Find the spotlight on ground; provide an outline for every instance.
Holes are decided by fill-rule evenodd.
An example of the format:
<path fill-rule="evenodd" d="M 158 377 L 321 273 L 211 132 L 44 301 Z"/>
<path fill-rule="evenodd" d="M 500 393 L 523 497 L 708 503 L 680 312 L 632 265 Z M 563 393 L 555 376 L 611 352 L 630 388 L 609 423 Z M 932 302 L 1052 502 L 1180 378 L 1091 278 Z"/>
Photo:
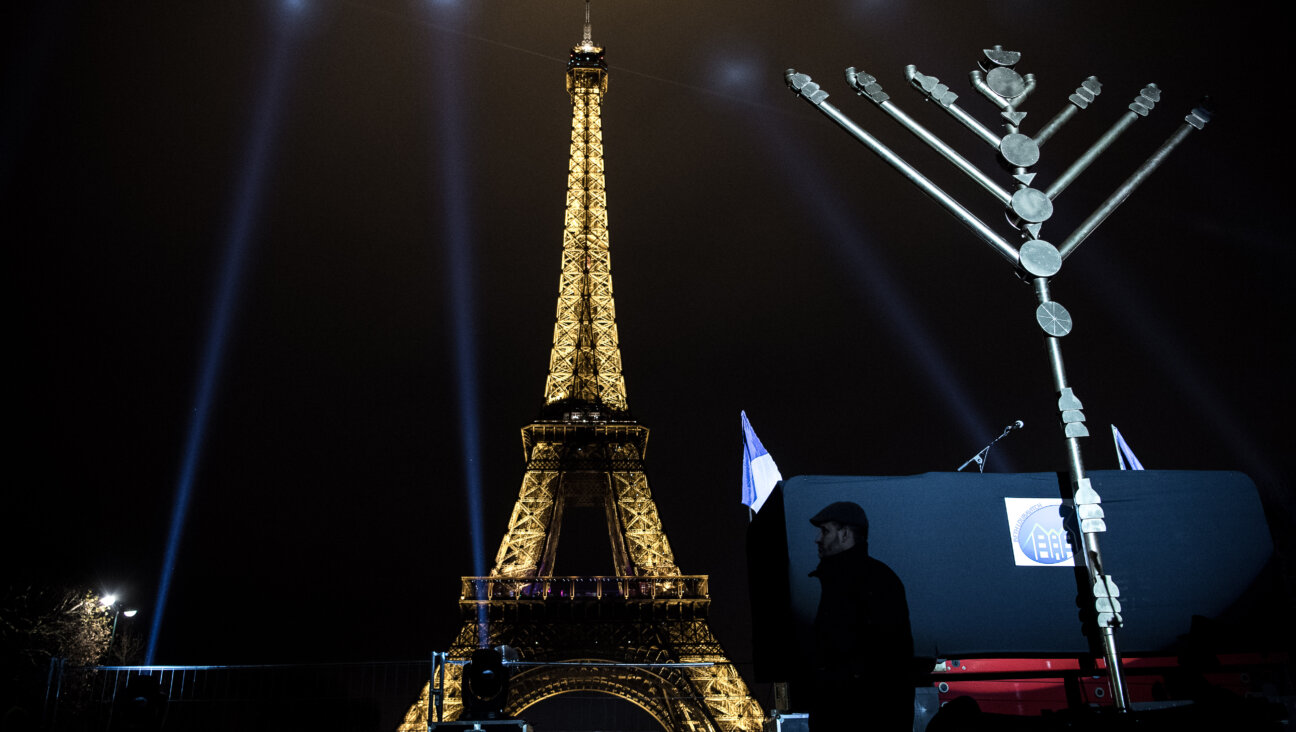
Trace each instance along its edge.
<path fill-rule="evenodd" d="M 480 648 L 474 651 L 469 662 L 463 668 L 462 696 L 467 720 L 492 720 L 505 718 L 504 710 L 508 701 L 510 671 L 507 664 L 517 659 L 517 653 L 507 645 L 494 648 Z"/>

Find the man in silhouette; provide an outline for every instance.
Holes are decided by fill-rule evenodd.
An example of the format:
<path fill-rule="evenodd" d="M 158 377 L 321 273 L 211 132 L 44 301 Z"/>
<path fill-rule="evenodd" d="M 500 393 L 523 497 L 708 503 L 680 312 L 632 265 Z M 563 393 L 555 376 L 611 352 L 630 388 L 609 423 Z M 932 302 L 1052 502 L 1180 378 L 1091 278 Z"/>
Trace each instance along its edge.
<path fill-rule="evenodd" d="M 903 584 L 887 565 L 868 555 L 868 518 L 863 508 L 853 502 L 838 502 L 828 505 L 810 520 L 819 530 L 816 540 L 821 563 L 810 575 L 821 580 L 821 597 L 814 625 L 814 680 L 810 711 L 810 729 L 816 731 L 864 729 L 889 732 L 912 729 L 914 688 L 912 672 L 913 652 L 908 610 Z"/>

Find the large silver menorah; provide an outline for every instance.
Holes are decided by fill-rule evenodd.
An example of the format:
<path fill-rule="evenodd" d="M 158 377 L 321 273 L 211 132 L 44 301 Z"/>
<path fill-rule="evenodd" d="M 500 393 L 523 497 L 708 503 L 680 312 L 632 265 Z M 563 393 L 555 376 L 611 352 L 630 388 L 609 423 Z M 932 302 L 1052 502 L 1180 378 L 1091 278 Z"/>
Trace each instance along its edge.
<path fill-rule="evenodd" d="M 1087 109 L 1101 92 L 1101 83 L 1092 76 L 1082 82 L 1058 114 L 1032 137 L 1019 131 L 1026 113 L 1017 109 L 1036 90 L 1035 76 L 1015 71 L 1022 54 L 998 46 L 984 50 L 979 67 L 970 73 L 972 87 L 999 109 L 1005 134 L 998 135 L 956 104 L 958 97 L 947 85 L 909 65 L 904 72 L 911 86 L 998 152 L 1001 161 L 1012 174 L 1012 190 L 1005 188 L 896 106 L 874 77 L 852 67 L 845 70 L 847 83 L 977 183 L 1004 206 L 1017 245 L 1002 236 L 896 154 L 826 101 L 829 96 L 807 75 L 788 69 L 785 79 L 792 90 L 837 123 L 944 208 L 1012 265 L 1019 276 L 1032 284 L 1037 301 L 1035 319 L 1042 330 L 1058 400 L 1057 407 L 1069 458 L 1070 480 L 1076 521 L 1083 545 L 1082 555 L 1092 593 L 1092 618 L 1086 624 L 1103 648 L 1111 694 L 1118 709 L 1126 711 L 1129 703 L 1116 642 L 1116 630 L 1122 623 L 1118 588 L 1103 564 L 1097 536 L 1107 530 L 1100 498 L 1085 475 L 1079 438 L 1088 436 L 1082 404 L 1067 382 L 1059 340 L 1072 330 L 1072 318 L 1066 308 L 1051 298 L 1048 280 L 1059 272 L 1064 261 L 1165 159 L 1193 130 L 1201 130 L 1211 117 L 1203 105 L 1192 109 L 1182 125 L 1058 246 L 1040 238 L 1044 225 L 1051 218 L 1055 199 L 1139 118 L 1146 117 L 1160 99 L 1160 90 L 1152 83 L 1142 89 L 1123 115 L 1044 191 L 1033 187 L 1041 147 L 1081 110 Z"/>

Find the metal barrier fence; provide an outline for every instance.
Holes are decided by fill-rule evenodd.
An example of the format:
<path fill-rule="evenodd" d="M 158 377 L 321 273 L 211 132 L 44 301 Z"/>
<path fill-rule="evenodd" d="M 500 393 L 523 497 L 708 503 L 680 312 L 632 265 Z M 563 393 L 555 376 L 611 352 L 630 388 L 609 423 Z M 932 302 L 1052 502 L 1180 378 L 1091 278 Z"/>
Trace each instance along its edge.
<path fill-rule="evenodd" d="M 43 729 L 59 732 L 99 730 L 256 731 L 369 732 L 394 730 L 429 679 L 430 665 L 427 661 L 294 665 L 79 667 L 63 665 L 56 660 L 51 667 L 44 710 Z"/>

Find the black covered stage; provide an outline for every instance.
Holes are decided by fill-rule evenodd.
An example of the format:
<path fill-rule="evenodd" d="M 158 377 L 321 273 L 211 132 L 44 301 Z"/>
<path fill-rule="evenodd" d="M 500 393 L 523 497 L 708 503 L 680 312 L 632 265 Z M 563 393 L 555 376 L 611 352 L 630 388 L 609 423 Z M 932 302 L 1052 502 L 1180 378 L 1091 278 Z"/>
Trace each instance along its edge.
<path fill-rule="evenodd" d="M 869 552 L 895 570 L 905 584 L 917 656 L 951 658 L 981 656 L 1074 656 L 1090 654 L 1077 600 L 1086 575 L 1069 555 L 1068 536 L 1075 536 L 1067 476 L 1050 473 L 1018 474 L 929 473 L 902 477 L 799 476 L 782 482 L 749 527 L 748 549 L 757 678 L 767 681 L 784 680 L 808 662 L 809 632 L 818 603 L 819 583 L 807 575 L 818 563 L 810 517 L 830 502 L 850 499 L 864 507 L 870 519 Z M 1174 652 L 1194 626 L 1194 616 L 1204 616 L 1230 651 L 1273 648 L 1282 635 L 1280 588 L 1272 560 L 1273 546 L 1254 484 L 1242 473 L 1185 471 L 1097 471 L 1087 474 L 1102 497 L 1108 531 L 1100 536 L 1106 570 L 1119 586 L 1124 624 L 1117 637 L 1122 654 Z"/>

